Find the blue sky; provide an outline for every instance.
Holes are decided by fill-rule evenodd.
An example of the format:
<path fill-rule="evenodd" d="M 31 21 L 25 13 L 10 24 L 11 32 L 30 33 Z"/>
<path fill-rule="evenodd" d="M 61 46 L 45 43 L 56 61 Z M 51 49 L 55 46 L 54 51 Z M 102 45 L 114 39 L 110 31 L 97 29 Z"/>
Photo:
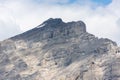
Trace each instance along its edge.
<path fill-rule="evenodd" d="M 111 0 L 90 0 L 93 2 L 98 4 L 107 5 L 111 3 L 113 1 Z"/>
<path fill-rule="evenodd" d="M 111 3 L 113 1 L 111 0 L 86 0 L 94 3 L 95 3 L 99 5 L 107 5 Z M 73 3 L 77 1 L 78 0 L 69 0 L 69 3 Z M 81 0 L 83 3 L 87 1 L 85 0 Z"/>
<path fill-rule="evenodd" d="M 0 40 L 3 40 L 7 38 L 15 35 L 26 31 L 31 29 L 40 24 L 44 21 L 50 18 L 62 18 L 65 22 L 82 20 L 83 21 L 86 23 L 87 27 L 87 31 L 99 37 L 102 37 L 109 38 L 119 43 L 120 43 L 120 36 L 119 38 L 120 32 L 120 14 L 120 0 L 0 0 Z"/>
<path fill-rule="evenodd" d="M 87 4 L 89 2 L 99 5 L 104 6 L 109 4 L 113 1 L 111 0 L 50 0 L 52 1 L 48 0 L 32 0 L 33 2 L 40 3 L 46 2 L 51 3 L 62 4 L 60 5 L 64 4 L 69 5 L 69 4 L 78 3 L 78 2 L 83 4 Z"/>

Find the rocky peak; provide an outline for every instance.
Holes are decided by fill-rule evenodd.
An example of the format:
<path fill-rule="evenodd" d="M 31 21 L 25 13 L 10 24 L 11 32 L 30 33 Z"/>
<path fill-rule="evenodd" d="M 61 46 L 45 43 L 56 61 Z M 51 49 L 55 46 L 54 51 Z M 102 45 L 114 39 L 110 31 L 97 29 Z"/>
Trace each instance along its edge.
<path fill-rule="evenodd" d="M 31 39 L 29 40 L 36 39 L 32 37 L 35 37 L 36 36 L 36 38 L 38 38 L 40 37 L 40 39 L 45 39 L 57 37 L 60 37 L 73 36 L 79 35 L 83 33 L 86 33 L 86 26 L 84 22 L 82 21 L 77 21 L 67 22 L 67 23 L 62 21 L 62 19 L 58 18 L 51 18 L 45 21 L 44 22 L 33 29 L 26 32 L 22 34 L 15 37 L 14 36 L 15 40 L 17 38 Z M 37 34 L 35 35 L 33 34 Z"/>
<path fill-rule="evenodd" d="M 67 22 L 67 23 L 62 21 L 62 19 L 60 18 L 49 18 L 49 19 L 45 21 L 36 28 L 45 27 L 49 28 L 53 27 L 51 28 L 56 28 L 61 27 L 59 28 L 69 27 L 70 28 L 71 27 L 73 28 L 82 27 L 80 28 L 84 27 L 84 30 L 82 31 L 86 32 L 86 26 L 84 22 L 82 21 L 77 21 Z"/>
<path fill-rule="evenodd" d="M 56 34 L 58 36 L 62 34 L 71 34 L 78 35 L 82 33 L 85 33 L 86 31 L 86 26 L 84 22 L 80 21 L 75 21 L 69 22 L 67 23 L 62 21 L 62 19 L 58 18 L 52 19 L 54 18 L 51 18 L 47 20 L 40 25 L 39 28 L 43 27 L 44 29 L 44 31 L 51 32 L 53 33 L 51 34 Z"/>
<path fill-rule="evenodd" d="M 80 21 L 74 21 L 66 23 L 61 20 L 61 19 L 57 18 L 53 19 L 52 17 L 37 27 L 22 34 L 18 35 L 14 37 L 1 42 L 0 43 L 0 80 L 116 80 L 120 79 L 120 72 L 119 68 L 120 64 L 120 48 L 118 47 L 117 47 L 116 43 L 111 40 L 103 38 L 98 38 L 91 34 L 87 32 L 86 31 L 86 26 L 84 22 Z"/>
<path fill-rule="evenodd" d="M 43 22 L 44 23 L 49 24 L 54 23 L 55 24 L 64 23 L 61 18 L 54 18 L 56 19 L 52 18 L 49 18 L 49 19 Z"/>
<path fill-rule="evenodd" d="M 57 18 L 53 19 L 54 18 L 49 18 L 49 19 L 45 21 L 41 24 L 38 26 L 36 27 L 38 28 L 45 27 L 49 28 L 47 27 L 53 27 L 51 28 L 58 26 L 59 25 L 63 25 L 64 23 L 61 18 Z"/>

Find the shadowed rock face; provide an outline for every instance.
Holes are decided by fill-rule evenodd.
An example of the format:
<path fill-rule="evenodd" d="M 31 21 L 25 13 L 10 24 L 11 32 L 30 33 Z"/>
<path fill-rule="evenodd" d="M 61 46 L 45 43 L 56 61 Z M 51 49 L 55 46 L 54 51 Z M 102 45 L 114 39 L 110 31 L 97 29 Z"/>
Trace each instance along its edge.
<path fill-rule="evenodd" d="M 84 33 L 86 32 L 86 28 L 85 24 L 81 21 L 75 22 L 64 23 L 61 19 L 58 18 L 54 19 L 51 18 L 49 19 L 48 20 L 44 22 L 40 25 L 33 29 L 26 32 L 22 34 L 12 38 L 13 39 L 22 39 L 29 40 L 27 39 L 31 40 L 35 39 L 39 40 L 37 41 L 50 38 L 61 37 L 66 37 L 64 36 L 68 37 L 70 36 L 81 35 L 79 34 Z"/>
<path fill-rule="evenodd" d="M 120 73 L 119 69 L 120 63 L 120 49 L 115 42 L 112 41 L 108 39 L 100 38 L 100 39 L 91 34 L 90 34 L 86 31 L 86 27 L 84 22 L 80 21 L 76 21 L 66 23 L 61 20 L 61 19 L 57 18 L 53 19 L 54 18 L 49 19 L 33 29 L 28 31 L 24 33 L 0 42 L 0 80 L 120 80 Z"/>

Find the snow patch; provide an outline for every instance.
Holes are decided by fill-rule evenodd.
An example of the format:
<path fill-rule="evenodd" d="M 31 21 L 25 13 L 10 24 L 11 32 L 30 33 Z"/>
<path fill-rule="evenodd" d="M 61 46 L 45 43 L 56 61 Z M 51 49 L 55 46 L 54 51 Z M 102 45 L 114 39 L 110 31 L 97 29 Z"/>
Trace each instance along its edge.
<path fill-rule="evenodd" d="M 43 27 L 47 24 L 44 24 L 46 23 L 42 24 L 36 27 L 39 28 Z"/>

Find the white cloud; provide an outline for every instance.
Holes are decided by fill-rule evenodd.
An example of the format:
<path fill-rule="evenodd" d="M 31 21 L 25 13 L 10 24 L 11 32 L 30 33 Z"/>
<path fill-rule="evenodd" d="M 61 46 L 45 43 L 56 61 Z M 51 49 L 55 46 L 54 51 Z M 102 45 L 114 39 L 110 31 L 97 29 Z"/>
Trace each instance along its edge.
<path fill-rule="evenodd" d="M 15 21 L 10 12 L 6 7 L 2 6 L 0 6 L 0 33 L 1 37 L 0 35 L 0 40 L 2 40 L 13 36 L 19 33 L 20 33 L 20 31 L 19 27 L 15 22 Z"/>
<path fill-rule="evenodd" d="M 58 3 L 66 3 L 69 1 L 67 0 L 36 0 L 38 2 L 34 2 L 36 1 L 34 0 L 7 0 L 3 2 L 3 5 L 7 7 L 12 11 L 12 15 L 14 15 L 14 18 L 17 24 L 18 25 L 19 25 L 22 31 L 25 31 L 30 29 L 33 28 L 41 23 L 45 20 L 49 18 L 54 17 L 52 18 L 59 17 L 63 19 L 63 20 L 67 22 L 67 21 L 78 20 L 82 20 L 86 23 L 87 27 L 87 31 L 96 35 L 97 36 L 102 37 L 106 37 L 118 42 L 119 44 L 119 36 L 120 34 L 119 29 L 120 24 L 118 24 L 120 21 L 119 15 L 120 11 L 119 9 L 120 7 L 119 2 L 120 4 L 120 0 L 113 0 L 111 4 L 108 5 L 103 7 L 104 6 L 97 6 L 95 4 L 96 8 L 94 8 L 93 9 L 93 5 L 95 5 L 88 0 L 86 0 L 85 4 L 87 5 L 82 5 L 80 1 L 81 0 L 77 0 L 77 2 L 73 4 L 68 4 L 64 5 L 55 4 Z M 88 1 L 88 3 L 86 2 Z"/>

